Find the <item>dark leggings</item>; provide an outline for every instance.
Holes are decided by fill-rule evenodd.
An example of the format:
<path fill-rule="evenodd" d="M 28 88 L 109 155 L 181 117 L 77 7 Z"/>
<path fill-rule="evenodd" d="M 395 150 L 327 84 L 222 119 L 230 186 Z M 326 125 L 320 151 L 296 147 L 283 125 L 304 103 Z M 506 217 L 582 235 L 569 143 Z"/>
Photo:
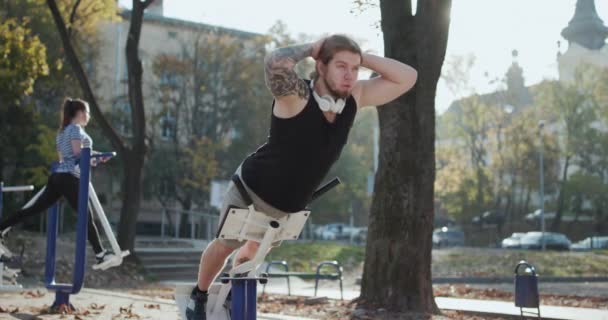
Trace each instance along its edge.
<path fill-rule="evenodd" d="M 57 202 L 62 196 L 66 198 L 70 206 L 77 212 L 78 204 L 79 184 L 81 180 L 69 173 L 53 173 L 49 178 L 45 189 L 38 199 L 29 207 L 21 209 L 14 214 L 3 218 L 0 222 L 0 231 L 12 226 L 22 221 L 27 218 L 35 215 L 47 210 Z M 103 251 L 99 233 L 94 221 L 94 216 L 89 209 L 88 230 L 88 239 L 92 246 L 95 253 L 99 253 Z"/>

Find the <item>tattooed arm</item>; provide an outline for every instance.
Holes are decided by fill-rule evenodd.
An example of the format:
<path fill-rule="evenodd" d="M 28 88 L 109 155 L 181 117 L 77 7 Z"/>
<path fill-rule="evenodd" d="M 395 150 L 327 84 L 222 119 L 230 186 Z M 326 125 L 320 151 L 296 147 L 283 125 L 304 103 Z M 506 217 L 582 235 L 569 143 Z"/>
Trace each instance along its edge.
<path fill-rule="evenodd" d="M 294 102 L 298 100 L 308 100 L 310 93 L 305 82 L 298 77 L 294 69 L 295 65 L 300 61 L 310 56 L 315 58 L 322 42 L 322 40 L 315 43 L 286 47 L 277 49 L 269 54 L 265 59 L 265 80 L 267 86 L 277 102 Z"/>
<path fill-rule="evenodd" d="M 301 60 L 312 55 L 312 44 L 301 45 L 281 48 L 274 51 L 265 58 L 265 78 L 266 84 L 276 100 L 290 100 L 295 97 L 306 100 L 308 99 L 309 92 L 304 81 L 298 77 L 294 69 L 295 65 Z"/>

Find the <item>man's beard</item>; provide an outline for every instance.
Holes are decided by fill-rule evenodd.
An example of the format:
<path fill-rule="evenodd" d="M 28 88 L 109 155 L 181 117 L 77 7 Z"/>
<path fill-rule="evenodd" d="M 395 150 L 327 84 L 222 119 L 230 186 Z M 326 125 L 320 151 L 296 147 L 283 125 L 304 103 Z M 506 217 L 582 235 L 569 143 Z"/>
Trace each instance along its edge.
<path fill-rule="evenodd" d="M 341 99 L 347 99 L 350 95 L 351 94 L 350 91 L 342 92 L 338 91 L 333 89 L 329 82 L 325 78 L 321 77 L 322 81 L 324 82 L 328 92 L 332 97 L 334 100 Z"/>

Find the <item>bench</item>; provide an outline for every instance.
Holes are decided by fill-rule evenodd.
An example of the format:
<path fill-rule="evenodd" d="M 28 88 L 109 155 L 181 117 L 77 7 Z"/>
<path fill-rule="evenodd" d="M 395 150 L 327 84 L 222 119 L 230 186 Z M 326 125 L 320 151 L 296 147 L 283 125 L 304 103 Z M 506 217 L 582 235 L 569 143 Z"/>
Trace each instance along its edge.
<path fill-rule="evenodd" d="M 290 281 L 290 277 L 295 276 L 304 279 L 315 279 L 315 287 L 314 296 L 317 296 L 317 293 L 319 280 L 324 280 L 339 281 L 341 298 L 343 301 L 343 267 L 336 261 L 324 261 L 319 263 L 316 269 L 316 272 L 290 272 L 287 262 L 283 260 L 284 261 L 272 261 L 267 264 L 265 271 L 265 275 L 269 278 L 285 278 L 287 281 L 288 295 L 291 295 Z M 278 266 L 282 267 L 284 271 L 278 272 L 269 272 L 272 266 Z M 323 267 L 328 268 L 334 268 L 333 272 L 322 272 Z M 264 283 L 262 293 L 264 294 L 266 285 Z"/>

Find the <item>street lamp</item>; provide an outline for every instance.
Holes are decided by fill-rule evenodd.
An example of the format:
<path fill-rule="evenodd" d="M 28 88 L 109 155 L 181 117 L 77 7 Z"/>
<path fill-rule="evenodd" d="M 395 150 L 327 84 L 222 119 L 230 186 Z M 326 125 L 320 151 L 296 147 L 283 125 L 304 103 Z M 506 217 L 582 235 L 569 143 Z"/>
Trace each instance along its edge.
<path fill-rule="evenodd" d="M 540 145 L 539 159 L 540 175 L 540 199 L 541 207 L 540 211 L 541 223 L 541 243 L 542 249 L 544 252 L 546 248 L 545 237 L 545 232 L 544 199 L 544 178 L 543 155 L 543 144 L 542 131 L 545 124 L 544 120 L 540 120 L 538 123 L 538 129 Z"/>

